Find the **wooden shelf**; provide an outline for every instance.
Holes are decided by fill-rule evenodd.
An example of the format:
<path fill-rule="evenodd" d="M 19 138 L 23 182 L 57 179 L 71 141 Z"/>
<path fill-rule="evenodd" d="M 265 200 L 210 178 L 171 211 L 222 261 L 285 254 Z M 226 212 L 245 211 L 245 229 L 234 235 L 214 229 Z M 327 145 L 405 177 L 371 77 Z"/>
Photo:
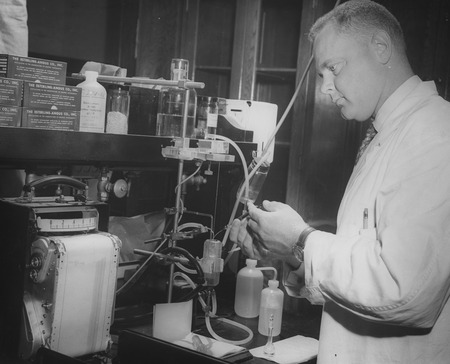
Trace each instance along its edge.
<path fill-rule="evenodd" d="M 137 135 L 121 135 L 68 131 L 46 130 L 22 128 L 0 127 L 0 168 L 24 168 L 38 166 L 60 166 L 81 165 L 106 166 L 110 168 L 130 170 L 143 170 L 161 166 L 177 166 L 177 159 L 165 159 L 161 154 L 161 147 L 172 145 L 170 137 L 164 137 Z M 255 143 L 237 142 L 248 162 L 251 160 L 251 153 L 256 147 Z M 235 163 L 241 163 L 238 156 L 233 147 L 230 147 L 230 151 L 235 157 Z M 196 140 L 191 140 L 191 146 L 196 147 Z"/>

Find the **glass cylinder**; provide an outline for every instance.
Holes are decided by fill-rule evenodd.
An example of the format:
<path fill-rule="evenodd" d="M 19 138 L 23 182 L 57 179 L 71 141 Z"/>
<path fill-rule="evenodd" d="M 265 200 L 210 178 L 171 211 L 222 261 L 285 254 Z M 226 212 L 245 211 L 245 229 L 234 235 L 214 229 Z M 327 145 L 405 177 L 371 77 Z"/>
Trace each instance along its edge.
<path fill-rule="evenodd" d="M 195 138 L 195 121 L 197 105 L 197 95 L 195 89 L 187 89 L 180 87 L 163 87 L 160 92 L 158 108 L 156 131 L 156 135 L 161 136 L 180 137 Z M 171 63 L 171 78 L 176 81 L 187 80 L 189 68 L 189 61 L 182 59 L 173 59 Z M 183 129 L 183 118 L 186 108 L 187 102 L 187 120 L 185 129 Z"/>
<path fill-rule="evenodd" d="M 186 100 L 186 90 L 181 88 L 166 88 L 161 90 L 158 108 L 157 121 L 157 126 L 156 135 L 160 136 L 183 137 L 183 118 Z M 189 90 L 187 116 L 187 120 L 185 132 L 185 137 L 191 138 L 195 138 L 195 131 L 196 99 L 196 94 L 194 89 Z"/>
<path fill-rule="evenodd" d="M 171 80 L 179 81 L 180 80 L 186 80 L 188 79 L 189 71 L 189 61 L 184 59 L 174 58 L 171 62 Z"/>
<path fill-rule="evenodd" d="M 268 162 L 264 161 L 260 166 L 253 176 L 249 179 L 249 185 L 248 198 L 245 197 L 245 191 L 241 194 L 240 202 L 245 205 L 246 205 L 248 201 L 255 203 L 261 191 L 267 176 L 270 169 L 270 165 Z M 257 160 L 254 159 L 248 167 L 248 173 L 250 174 L 257 164 Z M 240 189 L 243 188 L 244 182 L 242 182 L 238 190 L 237 194 L 239 194 Z"/>
<path fill-rule="evenodd" d="M 198 139 L 205 138 L 206 133 L 211 134 L 215 134 L 217 129 L 218 113 L 218 98 L 214 97 L 198 96 L 197 101 L 197 116 L 196 128 L 195 132 Z"/>
<path fill-rule="evenodd" d="M 128 122 L 130 103 L 129 87 L 121 85 L 111 85 L 108 89 L 106 109 L 106 133 L 119 134 L 128 134 Z"/>

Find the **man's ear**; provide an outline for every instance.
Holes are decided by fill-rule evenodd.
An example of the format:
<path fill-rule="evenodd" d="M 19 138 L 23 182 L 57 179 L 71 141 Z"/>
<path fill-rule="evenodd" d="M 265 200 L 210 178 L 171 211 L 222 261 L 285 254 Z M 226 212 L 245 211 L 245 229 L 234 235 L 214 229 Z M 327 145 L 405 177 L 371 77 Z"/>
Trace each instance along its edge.
<path fill-rule="evenodd" d="M 373 50 L 375 55 L 379 61 L 383 65 L 387 64 L 391 57 L 392 53 L 392 41 L 390 36 L 385 31 L 379 30 L 373 34 L 371 42 L 371 46 Z"/>

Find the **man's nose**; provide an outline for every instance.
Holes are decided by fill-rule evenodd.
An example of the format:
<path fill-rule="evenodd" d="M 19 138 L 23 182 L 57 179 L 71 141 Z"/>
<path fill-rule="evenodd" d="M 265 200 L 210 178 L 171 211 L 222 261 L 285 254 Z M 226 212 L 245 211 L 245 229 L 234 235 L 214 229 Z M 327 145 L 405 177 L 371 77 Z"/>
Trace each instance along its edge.
<path fill-rule="evenodd" d="M 331 77 L 324 75 L 320 89 L 320 91 L 324 94 L 330 94 L 335 91 L 335 88 L 334 83 Z"/>

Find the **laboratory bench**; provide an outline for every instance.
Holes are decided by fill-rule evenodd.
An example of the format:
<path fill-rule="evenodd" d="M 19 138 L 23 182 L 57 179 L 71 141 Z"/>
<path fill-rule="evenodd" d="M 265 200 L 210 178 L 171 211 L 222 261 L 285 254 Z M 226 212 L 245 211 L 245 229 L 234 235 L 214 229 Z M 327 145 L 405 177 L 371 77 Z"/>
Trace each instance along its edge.
<path fill-rule="evenodd" d="M 171 145 L 173 138 L 142 135 L 120 135 L 66 131 L 19 128 L 6 128 L 1 128 L 0 139 L 0 168 L 27 169 L 32 169 L 36 167 L 64 168 L 79 165 L 85 166 L 104 167 L 120 170 L 144 170 L 162 166 L 171 169 L 176 170 L 178 166 L 177 160 L 164 158 L 161 153 L 161 148 Z M 318 332 L 320 324 L 320 314 L 312 314 L 299 310 L 298 314 L 284 314 L 281 334 L 273 339 L 275 341 L 297 335 L 318 338 Z M 235 316 L 231 302 L 220 301 L 218 315 L 226 317 L 246 325 L 254 332 L 254 337 L 250 343 L 243 345 L 248 349 L 265 345 L 267 337 L 260 335 L 257 330 L 258 319 L 246 319 Z M 116 325 L 111 326 L 113 341 L 111 353 L 111 364 L 121 364 L 118 357 L 119 346 L 118 342 L 121 330 L 129 330 L 145 335 L 151 335 L 151 316 L 146 319 L 128 326 Z M 82 363 L 95 364 L 100 363 L 98 359 L 88 358 L 78 358 L 83 360 L 59 357 L 51 361 L 37 361 L 33 364 L 47 364 Z M 248 162 L 252 159 L 252 153 L 256 148 L 256 144 L 245 142 L 237 142 Z M 203 317 L 196 316 L 194 331 L 210 337 L 205 327 Z M 218 334 L 222 336 L 243 334 L 230 331 L 230 327 L 217 323 L 214 327 Z M 29 364 L 29 361 L 11 360 L 5 359 L 0 352 L 0 364 Z M 262 363 L 268 362 L 264 359 L 254 358 L 245 362 L 249 364 Z M 242 164 L 234 149 L 230 146 L 230 154 L 235 155 L 235 165 Z M 191 140 L 192 147 L 195 147 L 196 140 Z M 307 363 L 315 363 L 314 359 Z"/>
<path fill-rule="evenodd" d="M 138 351 L 142 351 L 143 355 L 147 355 L 146 363 L 152 363 L 151 357 L 146 350 L 152 350 L 153 342 L 145 343 L 145 337 L 152 337 L 152 317 L 150 315 L 132 325 L 126 327 L 122 326 L 118 328 L 113 325 L 111 329 L 113 344 L 111 350 L 108 355 L 110 359 L 109 364 L 129 364 L 120 360 L 120 353 L 121 347 L 119 343 L 122 332 L 136 334 L 136 338 L 140 338 L 141 342 L 134 341 L 133 345 L 138 345 Z M 292 314 L 284 312 L 282 321 L 281 334 L 273 338 L 273 342 L 291 337 L 296 335 L 300 335 L 313 338 L 318 339 L 319 335 L 320 320 L 319 307 L 317 306 L 316 315 L 309 312 Z M 232 307 L 232 302 L 221 302 L 218 308 L 217 316 L 224 317 L 244 325 L 251 329 L 254 335 L 252 340 L 248 344 L 240 345 L 247 349 L 251 349 L 265 345 L 267 341 L 267 337 L 258 333 L 258 318 L 243 318 L 236 315 Z M 106 362 L 99 360 L 95 355 L 87 355 L 81 358 L 73 359 L 54 352 L 47 351 L 43 357 L 33 364 L 102 364 Z M 220 336 L 232 340 L 242 340 L 247 334 L 240 329 L 218 321 L 211 320 L 213 330 Z M 255 364 L 267 364 L 273 362 L 262 358 L 252 357 L 246 353 L 242 353 L 225 361 L 232 363 Z M 195 317 L 195 323 L 192 332 L 208 337 L 211 337 L 206 328 L 204 317 L 197 314 Z M 0 357 L 0 364 L 30 364 L 30 361 L 16 360 L 7 360 Z M 315 358 L 303 363 L 310 364 L 316 364 Z M 125 348 L 126 351 L 131 348 Z"/>
<path fill-rule="evenodd" d="M 321 306 L 311 305 L 306 300 L 300 299 L 297 311 L 284 309 L 280 336 L 273 337 L 274 342 L 298 335 L 319 339 L 321 312 Z M 148 354 L 155 343 L 147 338 L 153 335 L 152 322 L 153 324 L 152 312 L 150 314 L 136 321 L 132 324 L 124 325 L 120 321 L 112 325 L 111 330 L 115 344 L 113 350 L 130 352 L 130 350 L 138 351 L 143 355 Z M 258 333 L 258 318 L 244 318 L 235 314 L 234 309 L 233 293 L 229 283 L 226 281 L 227 277 L 221 280 L 222 287 L 217 287 L 217 316 L 231 320 L 243 325 L 250 329 L 254 335 L 251 341 L 240 346 L 250 349 L 263 346 L 267 343 L 267 337 Z M 234 341 L 245 339 L 248 334 L 240 328 L 218 320 L 211 319 L 211 325 L 215 333 L 222 338 Z M 207 337 L 212 337 L 206 326 L 204 314 L 198 301 L 194 301 L 192 333 L 198 334 Z M 258 364 L 270 363 L 270 361 L 262 358 L 253 357 L 247 352 L 225 359 L 231 363 Z M 127 334 L 127 342 L 131 345 L 116 345 L 125 330 Z M 112 364 L 128 364 L 132 362 L 120 362 L 120 353 Z M 317 362 L 315 358 L 304 363 L 313 364 Z M 292 300 L 285 295 L 285 301 Z M 135 340 L 140 343 L 133 342 L 129 340 Z M 221 289 L 226 286 L 225 290 Z"/>
<path fill-rule="evenodd" d="M 281 334 L 273 338 L 273 342 L 288 338 L 297 335 L 319 339 L 320 315 L 298 314 L 292 314 L 284 312 L 283 315 Z M 267 343 L 267 336 L 259 334 L 258 329 L 258 318 L 243 318 L 236 315 L 232 308 L 232 304 L 228 303 L 220 312 L 218 310 L 218 316 L 227 318 L 238 323 L 245 325 L 255 334 L 249 343 L 241 345 L 247 349 L 251 349 L 263 346 Z M 243 340 L 247 334 L 243 330 L 222 322 L 211 319 L 211 324 L 215 333 L 221 337 L 231 340 Z M 271 361 L 257 357 L 253 357 L 248 352 L 240 353 L 225 360 L 232 363 L 257 364 L 274 363 Z M 152 326 L 150 324 L 127 328 L 126 331 L 135 334 L 144 344 L 146 336 L 152 337 Z M 204 317 L 197 316 L 196 321 L 196 325 L 192 332 L 207 337 L 211 337 L 205 325 Z M 302 363 L 312 364 L 316 364 L 316 359 L 314 358 Z M 113 364 L 123 364 L 118 357 Z M 148 345 L 153 345 L 149 341 Z M 143 350 L 143 354 L 148 351 Z"/>

